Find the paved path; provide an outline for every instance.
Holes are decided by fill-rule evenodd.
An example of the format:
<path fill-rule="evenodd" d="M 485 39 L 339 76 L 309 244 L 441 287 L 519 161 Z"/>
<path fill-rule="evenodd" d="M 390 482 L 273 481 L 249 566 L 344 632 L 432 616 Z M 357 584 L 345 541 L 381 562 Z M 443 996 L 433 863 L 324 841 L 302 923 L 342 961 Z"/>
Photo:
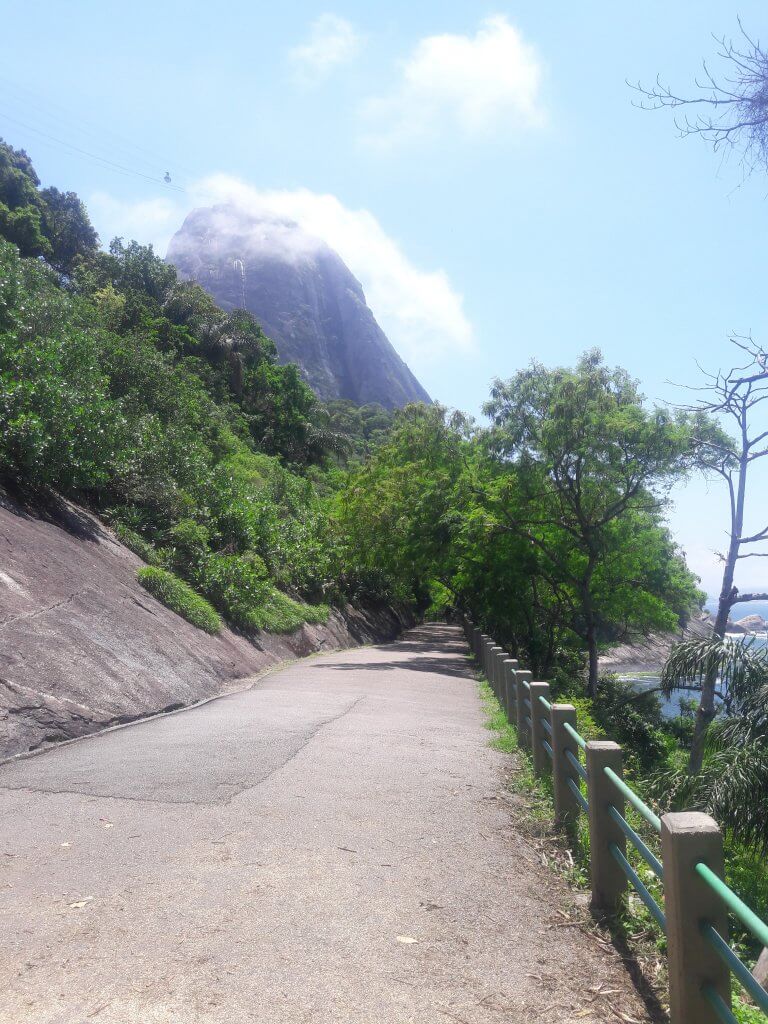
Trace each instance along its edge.
<path fill-rule="evenodd" d="M 91 738 L 0 768 L 0 1021 L 4 1024 L 220 1024 L 306 1022 L 321 1024 L 406 1024 L 620 1020 L 597 992 L 627 991 L 627 982 L 616 961 L 556 913 L 565 892 L 524 839 L 513 833 L 501 774 L 511 759 L 490 750 L 478 696 L 458 629 L 430 625 L 397 643 L 308 659 L 268 677 L 252 689 L 193 710 Z"/>

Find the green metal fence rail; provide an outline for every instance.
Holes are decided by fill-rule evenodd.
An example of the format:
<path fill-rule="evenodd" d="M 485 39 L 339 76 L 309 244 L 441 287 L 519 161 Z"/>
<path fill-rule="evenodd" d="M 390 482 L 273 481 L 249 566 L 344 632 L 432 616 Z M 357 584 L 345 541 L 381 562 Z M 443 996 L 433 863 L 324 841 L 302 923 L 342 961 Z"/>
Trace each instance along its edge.
<path fill-rule="evenodd" d="M 644 841 L 621 814 L 615 806 L 611 805 L 608 808 L 608 814 L 645 860 L 659 879 L 663 881 L 663 865 L 647 846 Z"/>
<path fill-rule="evenodd" d="M 585 813 L 588 814 L 589 810 L 589 805 L 587 799 L 586 799 L 576 783 L 571 777 L 567 777 L 566 782 L 568 787 L 572 792 L 577 801 L 580 805 Z"/>
<path fill-rule="evenodd" d="M 578 732 L 576 708 L 551 701 L 548 684 L 530 682 L 530 674 L 518 668 L 518 663 L 466 619 L 465 628 L 473 652 L 510 722 L 518 723 L 518 741 L 530 749 L 537 775 L 552 774 L 556 812 L 560 824 L 572 827 L 581 812 L 589 817 L 593 903 L 602 910 L 615 908 L 628 883 L 634 890 L 668 940 L 671 1024 L 708 1024 L 737 1022 L 731 1008 L 731 981 L 736 981 L 756 1005 L 768 1016 L 768 994 L 727 940 L 729 913 L 763 946 L 768 948 L 768 925 L 729 887 L 722 876 L 722 835 L 714 820 L 694 812 L 657 815 L 621 777 L 621 748 L 610 742 L 589 742 Z M 664 886 L 664 908 L 660 905 L 630 861 L 624 848 L 627 842 Z M 658 856 L 626 817 L 624 801 L 661 840 L 662 856 Z M 579 759 L 580 750 L 586 754 L 587 768 Z"/>
<path fill-rule="evenodd" d="M 718 1020 L 724 1022 L 724 1024 L 739 1024 L 737 1019 L 718 992 L 710 985 L 705 985 L 702 989 L 702 993 L 711 1006 Z"/>
<path fill-rule="evenodd" d="M 768 926 L 731 890 L 729 886 L 704 863 L 698 862 L 694 868 L 695 872 L 725 905 L 727 909 L 742 923 L 764 947 L 768 945 Z M 712 925 L 705 921 L 701 926 L 704 937 L 730 971 L 763 1011 L 768 1012 L 768 992 L 760 986 L 747 967 Z"/>
<path fill-rule="evenodd" d="M 586 741 L 569 723 L 565 723 L 564 727 L 571 737 L 582 749 L 586 750 Z"/>
<path fill-rule="evenodd" d="M 586 782 L 587 780 L 587 772 L 578 759 L 569 750 L 565 750 L 565 756 L 582 779 Z"/>
<path fill-rule="evenodd" d="M 720 897 L 727 907 L 755 937 L 759 941 L 765 946 L 768 946 L 768 925 L 760 919 L 705 863 L 697 863 L 694 870 L 716 894 Z"/>
<path fill-rule="evenodd" d="M 701 927 L 705 938 L 742 986 L 747 991 L 762 1010 L 768 1012 L 768 993 L 759 983 L 748 968 L 711 924 L 703 922 Z"/>
<path fill-rule="evenodd" d="M 624 797 L 629 801 L 638 812 L 659 834 L 661 830 L 661 820 L 634 792 L 612 769 L 606 767 L 604 771 Z"/>
<path fill-rule="evenodd" d="M 665 914 L 618 846 L 614 843 L 609 846 L 610 852 L 621 868 L 662 931 L 666 934 L 667 927 Z"/>

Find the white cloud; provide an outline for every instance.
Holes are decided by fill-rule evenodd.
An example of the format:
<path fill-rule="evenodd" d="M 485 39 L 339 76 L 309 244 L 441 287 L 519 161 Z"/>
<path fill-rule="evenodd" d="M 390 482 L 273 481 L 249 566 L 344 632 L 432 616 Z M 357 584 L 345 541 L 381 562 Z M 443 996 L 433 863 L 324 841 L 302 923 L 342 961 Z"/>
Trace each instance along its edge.
<path fill-rule="evenodd" d="M 117 233 L 144 243 L 152 241 L 160 254 L 165 252 L 167 244 L 190 208 L 228 202 L 252 212 L 268 211 L 293 220 L 337 252 L 363 286 L 369 306 L 392 343 L 415 371 L 433 365 L 436 358 L 470 352 L 474 346 L 474 330 L 464 311 L 463 300 L 444 271 L 417 268 L 369 210 L 347 208 L 336 196 L 304 190 L 258 190 L 231 176 L 216 174 L 199 182 L 189 188 L 189 202 L 184 206 L 168 198 L 136 203 L 124 203 L 101 193 L 90 198 L 88 205 L 94 224 L 105 242 Z"/>
<path fill-rule="evenodd" d="M 364 141 L 379 147 L 387 147 L 456 129 L 469 137 L 479 137 L 511 127 L 530 127 L 541 123 L 545 117 L 540 94 L 544 67 L 538 54 L 504 15 L 496 15 L 482 20 L 475 35 L 442 34 L 422 38 L 402 67 L 399 81 L 389 95 L 368 100 L 362 108 L 368 128 Z"/>
<path fill-rule="evenodd" d="M 311 24 L 308 40 L 289 51 L 289 60 L 298 74 L 303 80 L 314 81 L 325 77 L 336 67 L 352 59 L 360 48 L 361 38 L 349 21 L 333 13 L 323 13 Z"/>

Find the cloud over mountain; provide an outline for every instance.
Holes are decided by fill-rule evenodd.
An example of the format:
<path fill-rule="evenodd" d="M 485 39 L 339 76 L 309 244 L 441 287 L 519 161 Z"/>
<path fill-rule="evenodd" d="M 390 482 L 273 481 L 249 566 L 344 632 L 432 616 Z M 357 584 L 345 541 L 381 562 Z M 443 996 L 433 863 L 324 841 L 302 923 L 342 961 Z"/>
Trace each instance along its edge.
<path fill-rule="evenodd" d="M 415 265 L 369 210 L 348 208 L 336 196 L 307 189 L 277 190 L 257 189 L 232 176 L 217 173 L 198 182 L 189 188 L 189 200 L 181 204 L 167 198 L 127 204 L 101 192 L 89 198 L 89 205 L 95 225 L 105 241 L 117 234 L 154 244 L 163 254 L 170 238 L 191 208 L 230 202 L 257 215 L 267 212 L 296 221 L 307 234 L 322 240 L 335 250 L 361 283 L 369 306 L 390 340 L 417 373 L 429 367 L 436 359 L 469 352 L 474 348 L 474 330 L 464 310 L 462 297 L 442 269 L 425 270 Z"/>

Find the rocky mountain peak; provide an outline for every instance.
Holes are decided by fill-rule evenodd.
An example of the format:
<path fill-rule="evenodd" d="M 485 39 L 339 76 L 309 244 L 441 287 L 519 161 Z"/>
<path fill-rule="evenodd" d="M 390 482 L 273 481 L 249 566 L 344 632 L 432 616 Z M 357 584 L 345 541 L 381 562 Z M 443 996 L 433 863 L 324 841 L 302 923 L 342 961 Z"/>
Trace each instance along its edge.
<path fill-rule="evenodd" d="M 304 231 L 297 223 L 265 211 L 256 213 L 228 205 L 198 209 L 189 214 L 169 245 L 167 259 L 175 265 L 183 277 L 199 282 L 223 309 L 248 308 L 276 344 L 281 363 L 295 362 L 320 399 L 347 398 L 359 404 L 377 402 L 388 408 L 431 399 L 392 346 L 367 305 L 361 285 L 340 258 L 326 243 Z"/>

